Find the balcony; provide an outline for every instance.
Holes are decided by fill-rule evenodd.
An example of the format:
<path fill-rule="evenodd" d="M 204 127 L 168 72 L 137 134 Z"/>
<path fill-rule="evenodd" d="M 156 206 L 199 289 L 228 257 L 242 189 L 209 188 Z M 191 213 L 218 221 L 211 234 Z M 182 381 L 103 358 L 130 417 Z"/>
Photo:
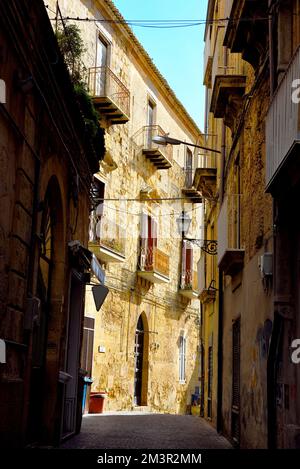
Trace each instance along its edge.
<path fill-rule="evenodd" d="M 167 135 L 159 125 L 152 125 L 150 126 L 144 126 L 134 137 L 134 141 L 138 149 L 140 149 L 146 158 L 158 169 L 167 169 L 172 167 L 173 155 L 173 149 L 172 145 L 166 145 L 166 146 L 157 144 L 152 142 L 153 136 L 162 136 Z"/>
<path fill-rule="evenodd" d="M 186 198 L 190 199 L 191 202 L 196 203 L 202 203 L 202 198 L 201 194 L 195 186 L 194 183 L 194 178 L 195 170 L 191 168 L 192 169 L 184 169 L 184 181 L 183 185 L 182 192 Z"/>
<path fill-rule="evenodd" d="M 189 299 L 197 299 L 199 294 L 198 291 L 198 276 L 197 271 L 189 270 L 185 270 L 187 271 L 182 272 L 181 278 L 181 282 L 179 291 L 182 296 L 184 296 Z"/>
<path fill-rule="evenodd" d="M 260 19 L 268 17 L 268 0 L 225 0 L 225 18 L 230 18 L 225 31 L 224 46 L 228 47 L 232 53 L 237 52 L 241 53 L 243 60 L 249 62 L 255 70 L 260 63 L 262 52 L 266 50 L 268 33 L 268 22 Z M 248 21 L 243 21 L 243 18 L 248 18 Z"/>
<path fill-rule="evenodd" d="M 210 112 L 212 112 L 215 118 L 223 118 L 226 126 L 227 126 L 233 131 L 235 120 L 239 113 L 246 87 L 246 74 L 244 74 L 244 68 L 243 63 L 239 54 L 229 54 L 228 59 L 228 63 L 224 65 L 223 48 L 219 48 L 216 52 L 213 59 L 212 74 L 212 95 Z"/>
<path fill-rule="evenodd" d="M 206 256 L 203 252 L 198 263 L 198 284 L 199 298 L 201 302 L 201 303 L 206 304 L 215 301 L 216 297 L 216 288 L 213 287 L 213 280 L 211 283 L 207 288 L 206 281 Z"/>
<path fill-rule="evenodd" d="M 292 93 L 297 90 L 293 85 L 293 81 L 299 78 L 300 62 L 300 48 L 298 48 L 273 98 L 266 117 L 266 180 L 267 190 L 272 192 L 278 178 L 278 175 L 285 176 L 286 183 L 290 186 L 294 175 L 298 174 L 298 169 L 292 165 L 297 165 L 295 156 L 299 149 L 300 137 L 300 123 L 299 116 L 300 108 L 299 103 L 293 102 Z M 281 190 L 285 186 L 281 185 Z"/>
<path fill-rule="evenodd" d="M 141 248 L 139 259 L 138 272 L 138 276 L 144 278 L 152 283 L 168 283 L 170 279 L 169 276 L 169 256 L 157 248 L 155 247 L 149 247 L 147 248 Z"/>
<path fill-rule="evenodd" d="M 242 195 L 237 194 L 233 195 L 229 195 L 225 197 L 221 208 L 218 220 L 218 265 L 225 275 L 234 276 L 243 268 L 244 262 L 244 256 L 245 252 L 243 243 L 241 218 L 242 208 Z"/>
<path fill-rule="evenodd" d="M 130 113 L 130 92 L 115 74 L 106 66 L 101 67 L 94 67 L 89 69 L 88 86 L 91 94 L 93 98 L 94 104 L 99 111 L 101 115 L 106 117 L 111 124 L 124 124 L 129 121 Z"/>
<path fill-rule="evenodd" d="M 200 164 L 201 167 L 196 169 L 194 179 L 194 184 L 197 189 L 201 194 L 203 198 L 215 198 L 216 186 L 217 175 L 216 162 L 216 156 L 212 154 L 202 156 L 202 160 Z"/>
<path fill-rule="evenodd" d="M 112 262 L 117 263 L 125 261 L 125 248 L 126 234 L 125 230 L 118 225 L 104 218 L 97 220 L 92 213 L 89 232 L 89 248 L 101 262 L 106 263 Z"/>

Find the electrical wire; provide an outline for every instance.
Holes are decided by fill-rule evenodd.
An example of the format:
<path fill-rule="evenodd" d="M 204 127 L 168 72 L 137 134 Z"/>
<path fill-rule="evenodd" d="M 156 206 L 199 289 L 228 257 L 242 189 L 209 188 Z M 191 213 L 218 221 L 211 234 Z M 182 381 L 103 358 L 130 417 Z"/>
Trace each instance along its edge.
<path fill-rule="evenodd" d="M 50 9 L 48 5 L 44 5 L 51 13 L 55 14 L 55 17 L 49 19 L 52 21 L 69 21 L 88 22 L 101 23 L 122 24 L 126 24 L 131 26 L 160 29 L 179 28 L 222 23 L 226 22 L 231 24 L 239 22 L 268 21 L 269 17 L 260 17 L 256 16 L 252 17 L 234 18 L 228 17 L 208 20 L 206 19 L 172 19 L 131 19 L 133 20 L 119 19 L 115 20 L 111 19 L 102 19 L 83 17 L 79 17 L 67 16 L 59 18 L 56 15 L 56 12 Z"/>
<path fill-rule="evenodd" d="M 140 216 L 141 214 L 141 212 L 131 212 L 126 210 L 122 210 L 115 207 L 109 206 L 111 205 L 104 204 L 104 208 L 106 208 L 109 210 L 113 210 L 119 213 L 122 213 L 133 216 Z M 163 213 L 157 215 L 158 217 L 162 217 L 162 216 L 166 217 L 173 216 L 179 216 L 182 212 L 183 211 L 177 212 L 173 212 L 165 214 Z M 189 210 L 185 210 L 185 213 L 191 213 L 201 208 L 201 205 L 198 205 L 198 206 L 194 208 Z"/>
<path fill-rule="evenodd" d="M 97 201 L 102 202 L 108 201 L 123 202 L 127 201 L 130 202 L 135 202 L 142 203 L 156 201 L 154 202 L 161 201 L 166 201 L 187 200 L 193 200 L 194 198 L 198 199 L 197 195 L 196 197 L 190 196 L 192 197 L 172 197 L 143 199 L 129 198 L 97 198 Z M 209 198 L 205 197 L 205 200 L 213 201 L 217 201 L 216 200 L 215 198 Z"/>

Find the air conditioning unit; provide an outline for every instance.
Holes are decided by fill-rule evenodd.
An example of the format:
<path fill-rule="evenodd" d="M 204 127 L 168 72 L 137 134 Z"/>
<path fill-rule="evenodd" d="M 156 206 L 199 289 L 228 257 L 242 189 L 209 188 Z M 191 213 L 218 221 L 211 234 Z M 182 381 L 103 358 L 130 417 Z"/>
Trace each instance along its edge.
<path fill-rule="evenodd" d="M 269 277 L 273 275 L 273 254 L 271 253 L 265 253 L 261 256 L 259 256 L 258 262 L 262 278 Z"/>

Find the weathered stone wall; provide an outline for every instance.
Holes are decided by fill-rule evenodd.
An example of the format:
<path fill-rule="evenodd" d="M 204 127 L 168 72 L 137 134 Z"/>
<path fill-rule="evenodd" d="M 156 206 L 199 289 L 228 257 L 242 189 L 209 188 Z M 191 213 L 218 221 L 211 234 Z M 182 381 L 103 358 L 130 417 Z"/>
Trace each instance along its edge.
<path fill-rule="evenodd" d="M 209 234 L 212 226 L 218 227 L 218 219 L 224 196 L 238 208 L 237 214 L 228 213 L 228 225 L 222 226 L 223 232 L 217 233 L 219 241 L 228 236 L 227 250 L 245 249 L 244 265 L 240 273 L 223 277 L 223 300 L 217 299 L 216 306 L 223 320 L 222 331 L 222 402 L 222 414 L 219 422 L 225 434 L 232 437 L 232 397 L 233 375 L 232 350 L 233 342 L 232 338 L 233 322 L 240 317 L 241 323 L 240 392 L 240 447 L 259 448 L 267 448 L 267 357 L 273 317 L 272 304 L 272 283 L 262 279 L 258 264 L 259 257 L 266 252 L 272 252 L 272 204 L 271 197 L 265 193 L 265 118 L 269 103 L 269 81 L 266 68 L 256 75 L 250 65 L 243 61 L 240 54 L 232 53 L 223 46 L 226 27 L 217 24 L 212 27 L 212 34 L 206 37 L 209 53 L 213 57 L 210 84 L 206 70 L 208 105 L 208 113 L 217 88 L 213 89 L 215 76 L 233 75 L 246 76 L 245 94 L 241 100 L 233 88 L 228 98 L 224 91 L 224 106 L 223 119 L 216 119 L 213 113 L 207 116 L 208 133 L 218 135 L 209 139 L 210 145 L 224 152 L 223 173 L 221 164 L 217 164 L 217 192 L 219 196 L 219 203 L 216 210 L 208 203 L 205 214 Z M 204 305 L 204 331 L 202 335 L 206 341 L 211 322 L 210 315 L 211 305 Z M 213 13 L 213 19 L 223 18 L 225 2 L 218 2 Z M 207 275 L 218 278 L 217 266 L 212 267 L 208 264 Z M 237 242 L 238 234 L 237 228 L 240 224 L 240 243 Z M 217 321 L 214 321 L 213 332 L 217 334 Z M 236 239 L 231 245 L 231 237 Z M 225 132 L 223 146 L 222 137 Z M 218 161 L 222 160 L 223 154 Z"/>
<path fill-rule="evenodd" d="M 131 409 L 133 405 L 134 363 L 134 348 L 135 334 L 138 318 L 142 313 L 146 324 L 145 346 L 144 381 L 149 380 L 143 392 L 143 400 L 152 410 L 167 412 L 185 412 L 191 401 L 191 395 L 199 384 L 199 328 L 197 320 L 199 313 L 199 301 L 185 299 L 178 293 L 181 264 L 181 241 L 177 229 L 176 219 L 182 211 L 183 201 L 150 203 L 128 202 L 121 203 L 107 200 L 104 204 L 104 220 L 113 221 L 126 230 L 125 260 L 121 263 L 105 263 L 106 283 L 110 291 L 100 311 L 96 312 L 91 293 L 88 288 L 86 298 L 86 315 L 95 319 L 93 379 L 92 391 L 105 390 L 109 393 L 104 406 L 110 410 Z M 151 198 L 182 197 L 184 177 L 185 146 L 174 147 L 174 165 L 168 170 L 158 170 L 142 153 L 139 137 L 143 126 L 147 125 L 147 108 L 149 99 L 155 103 L 155 123 L 171 135 L 179 139 L 196 143 L 200 132 L 192 122 L 184 117 L 180 109 L 175 107 L 166 88 L 150 66 L 138 55 L 135 44 L 116 26 L 104 22 L 97 28 L 94 23 L 79 23 L 87 50 L 84 61 L 87 67 L 95 66 L 97 33 L 101 35 L 108 41 L 108 65 L 130 91 L 131 118 L 127 124 L 110 126 L 103 118 L 102 124 L 106 129 L 106 154 L 98 175 L 105 184 L 105 199 L 122 198 L 139 199 L 141 190 L 149 190 Z M 141 213 L 143 209 L 154 215 L 158 222 L 158 248 L 170 256 L 170 281 L 166 284 L 153 284 L 137 277 L 139 238 L 141 230 Z M 90 16 L 98 18 L 105 16 L 102 2 L 78 1 L 60 1 L 62 15 L 83 17 Z M 179 336 L 183 330 L 187 338 L 186 383 L 179 384 Z M 200 238 L 201 208 L 188 202 L 186 207 L 192 219 L 192 225 L 188 236 Z M 200 250 L 195 248 L 194 259 L 194 270 L 196 271 Z M 100 345 L 105 348 L 104 354 L 97 351 Z M 54 10 L 55 2 L 49 1 L 50 8 Z"/>
<path fill-rule="evenodd" d="M 272 252 L 272 201 L 270 195 L 265 194 L 265 118 L 269 101 L 268 80 L 262 80 L 262 84 L 256 88 L 243 122 L 243 126 L 236 149 L 233 155 L 239 158 L 236 165 L 233 157 L 227 173 L 226 194 L 237 194 L 237 164 L 239 167 L 241 184 L 240 188 L 241 198 L 240 210 L 241 218 L 241 247 L 245 249 L 244 268 L 240 275 L 225 279 L 224 288 L 223 369 L 223 421 L 226 433 L 231 435 L 232 377 L 232 324 L 236 319 L 241 318 L 241 395 L 240 411 L 241 433 L 240 446 L 247 448 L 267 448 L 267 358 L 273 318 L 272 295 L 272 285 L 264 283 L 259 268 L 259 257 L 266 252 Z"/>
<path fill-rule="evenodd" d="M 53 255 L 53 271 L 49 325 L 46 343 L 46 365 L 39 383 L 43 388 L 44 395 L 43 408 L 43 426 L 40 437 L 49 437 L 48 442 L 54 444 L 53 435 L 59 439 L 60 397 L 58 391 L 58 371 L 64 369 L 69 301 L 69 281 L 68 242 L 75 239 L 87 246 L 90 201 L 88 191 L 84 189 L 82 182 L 86 176 L 91 178 L 89 171 L 84 175 L 77 166 L 79 180 L 78 205 L 76 209 L 71 193 L 71 186 L 74 181 L 71 172 L 70 156 L 74 147 L 68 145 L 74 136 L 66 133 L 63 141 L 57 129 L 63 129 L 66 121 L 70 127 L 78 123 L 74 115 L 70 121 L 64 113 L 70 104 L 65 96 L 53 100 L 53 88 L 70 92 L 72 86 L 63 73 L 62 64 L 56 65 L 50 79 L 45 72 L 50 65 L 44 58 L 42 65 L 32 61 L 37 51 L 47 57 L 46 50 L 49 43 L 53 52 L 55 44 L 51 36 L 51 29 L 41 5 L 37 5 L 31 18 L 32 26 L 29 52 L 28 39 L 20 28 L 15 32 L 15 23 L 5 23 L 3 10 L 8 19 L 15 4 L 10 2 L 9 8 L 1 10 L 0 55 L 1 77 L 6 83 L 6 103 L 0 108 L 0 338 L 6 341 L 7 355 L 5 364 L 0 364 L 0 425 L 1 447 L 22 446 L 27 440 L 30 393 L 32 389 L 31 374 L 32 370 L 33 326 L 26 327 L 24 322 L 27 306 L 27 299 L 38 295 L 37 291 L 38 277 L 38 265 L 41 247 L 41 221 L 47 187 L 51 179 L 56 181 L 57 195 L 55 207 L 56 222 L 55 229 L 55 251 Z M 76 154 L 72 155 L 77 164 L 81 157 L 89 168 L 80 142 Z M 63 117 L 55 122 L 49 110 L 61 111 L 63 105 Z M 21 81 L 34 76 L 31 89 L 22 88 Z M 25 15 L 27 2 L 22 2 L 19 13 Z M 61 72 L 60 80 L 54 81 Z M 37 23 L 43 32 L 36 28 Z"/>

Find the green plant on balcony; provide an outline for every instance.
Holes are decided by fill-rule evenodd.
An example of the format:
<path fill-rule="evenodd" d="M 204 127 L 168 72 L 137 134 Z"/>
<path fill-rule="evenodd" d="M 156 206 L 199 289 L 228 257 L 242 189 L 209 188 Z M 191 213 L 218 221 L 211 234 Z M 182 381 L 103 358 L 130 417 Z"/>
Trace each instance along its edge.
<path fill-rule="evenodd" d="M 120 253 L 123 253 L 123 245 L 119 240 L 111 238 L 112 239 L 102 239 L 101 242 L 102 245 L 112 250 L 113 251 Z"/>
<path fill-rule="evenodd" d="M 82 113 L 85 124 L 86 133 L 92 144 L 97 155 L 100 160 L 104 158 L 105 149 L 104 136 L 104 131 L 99 124 L 99 114 L 94 105 L 91 97 L 87 89 L 87 85 L 84 77 L 87 72 L 82 60 L 82 56 L 86 50 L 80 34 L 80 30 L 78 26 L 71 24 L 66 23 L 58 28 L 56 34 L 57 40 L 65 62 L 68 68 L 73 86 L 76 99 Z"/>

